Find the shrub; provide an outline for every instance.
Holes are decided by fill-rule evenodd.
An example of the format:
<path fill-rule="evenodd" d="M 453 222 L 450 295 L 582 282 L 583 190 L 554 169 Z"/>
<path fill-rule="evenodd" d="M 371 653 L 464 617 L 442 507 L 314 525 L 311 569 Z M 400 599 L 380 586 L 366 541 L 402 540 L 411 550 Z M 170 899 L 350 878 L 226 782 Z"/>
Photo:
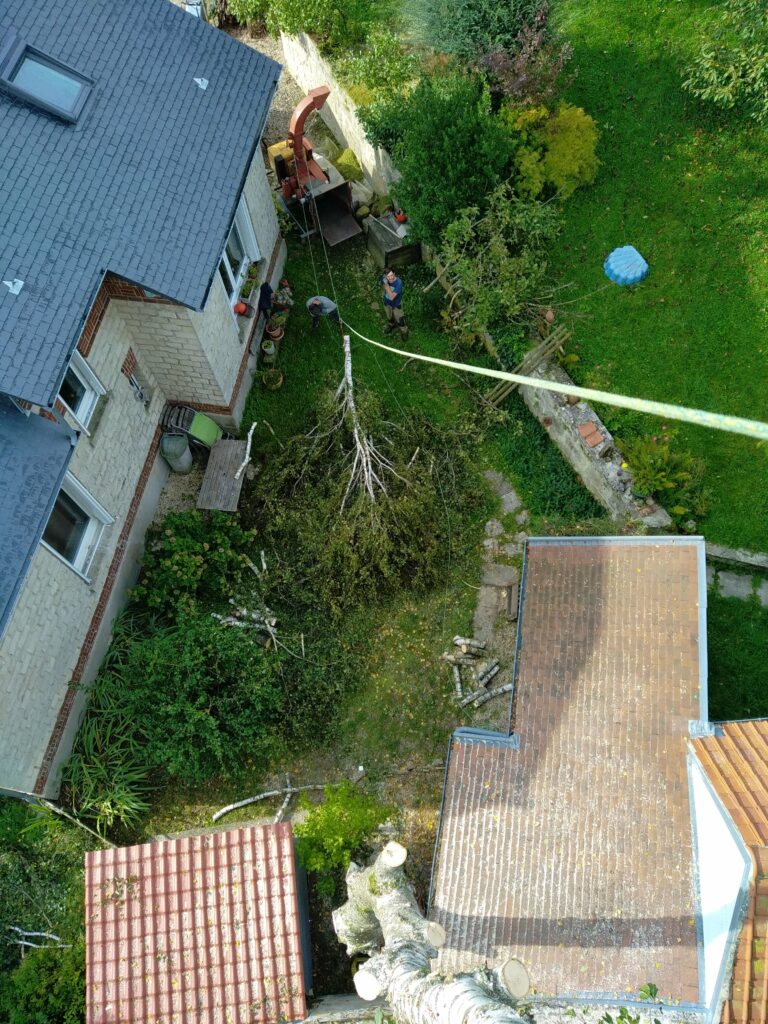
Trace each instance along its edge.
<path fill-rule="evenodd" d="M 133 592 L 134 603 L 170 619 L 193 612 L 201 602 L 217 604 L 237 590 L 245 574 L 249 573 L 246 554 L 254 545 L 255 531 L 243 531 L 236 516 L 229 513 L 192 511 L 168 515 L 158 527 L 154 527 L 148 534 L 140 582 Z"/>
<path fill-rule="evenodd" d="M 474 204 L 485 207 L 487 194 L 503 175 L 510 161 L 514 146 L 510 138 L 501 131 L 491 108 L 489 91 L 480 75 L 451 73 L 422 79 L 395 113 L 403 128 L 392 155 L 403 177 L 393 188 L 393 196 L 408 215 L 413 237 L 437 245 L 444 229 L 464 207 Z"/>
<path fill-rule="evenodd" d="M 284 30 L 287 34 L 309 33 L 325 51 L 341 50 L 363 42 L 376 24 L 383 16 L 382 5 L 371 0 L 344 0 L 343 5 L 336 0 L 269 0 L 269 9 L 267 17 L 267 26 L 272 35 Z"/>
<path fill-rule="evenodd" d="M 265 23 L 269 6 L 269 0 L 227 0 L 227 4 L 228 12 L 241 24 Z"/>
<path fill-rule="evenodd" d="M 496 188 L 489 197 L 487 212 L 481 216 L 477 207 L 468 207 L 446 228 L 438 258 L 455 290 L 459 289 L 460 315 L 447 317 L 446 322 L 465 344 L 483 343 L 486 334 L 500 324 L 516 362 L 519 338 L 509 328 L 529 323 L 536 296 L 546 275 L 546 249 L 559 230 L 559 213 L 553 206 L 516 197 L 508 183 Z"/>
<path fill-rule="evenodd" d="M 560 193 L 564 197 L 571 195 L 577 188 L 594 180 L 600 164 L 596 154 L 597 128 L 593 119 L 580 108 L 562 102 L 552 114 L 543 105 L 521 111 L 511 107 L 504 108 L 504 116 L 512 131 L 522 143 L 516 154 L 517 188 L 522 194 L 535 198 L 547 188 Z"/>
<path fill-rule="evenodd" d="M 677 448 L 675 433 L 662 424 L 658 435 L 617 442 L 626 457 L 632 476 L 634 490 L 639 496 L 656 495 L 676 522 L 681 523 L 693 517 L 703 517 L 707 512 L 708 500 L 703 484 L 704 463 L 689 452 Z"/>
<path fill-rule="evenodd" d="M 402 95 L 393 94 L 377 98 L 363 106 L 358 106 L 357 115 L 368 139 L 373 146 L 386 149 L 393 154 L 403 134 L 403 110 L 408 100 Z"/>
<path fill-rule="evenodd" d="M 7 1024 L 81 1024 L 85 1017 L 85 935 L 79 934 L 69 948 L 45 949 L 31 949 L 12 973 L 4 979 L 0 991 L 0 1011 L 5 1011 L 1 1018 Z"/>
<path fill-rule="evenodd" d="M 569 43 L 561 44 L 551 37 L 548 27 L 549 8 L 545 1 L 536 10 L 530 23 L 523 24 L 512 51 L 498 47 L 481 57 L 479 65 L 486 73 L 493 93 L 521 105 L 539 104 L 552 98 L 558 86 L 563 69 L 572 57 L 572 48 Z"/>
<path fill-rule="evenodd" d="M 683 87 L 693 95 L 722 109 L 741 109 L 761 125 L 768 124 L 768 11 L 763 0 L 724 0 L 717 14 L 714 30 L 702 44 L 699 54 L 687 69 Z"/>
<path fill-rule="evenodd" d="M 363 173 L 358 160 L 352 149 L 348 148 L 343 150 L 339 156 L 332 163 L 346 181 L 356 181 L 358 182 L 363 180 Z"/>
<path fill-rule="evenodd" d="M 343 56 L 335 62 L 335 69 L 341 82 L 347 87 L 351 95 L 354 87 L 364 86 L 370 93 L 369 103 L 381 91 L 390 92 L 400 88 L 417 77 L 419 69 L 419 59 L 414 53 L 405 50 L 399 38 L 387 29 L 380 29 L 371 33 L 362 52 Z"/>
<path fill-rule="evenodd" d="M 278 660 L 255 640 L 252 630 L 226 626 L 208 617 L 199 616 L 133 639 L 127 647 L 119 676 L 113 681 L 120 686 L 120 702 L 145 739 L 143 755 L 148 764 L 158 766 L 185 783 L 197 783 L 218 774 L 237 775 L 245 763 L 263 763 L 272 751 L 283 699 Z"/>
<path fill-rule="evenodd" d="M 426 47 L 441 52 L 455 55 L 465 61 L 473 61 L 490 52 L 499 49 L 511 52 L 515 50 L 520 32 L 526 24 L 532 22 L 541 0 L 507 0 L 503 3 L 493 0 L 412 0 L 407 10 L 417 35 Z"/>
<path fill-rule="evenodd" d="M 348 780 L 338 785 L 325 787 L 323 804 L 312 805 L 305 799 L 302 804 L 309 812 L 305 820 L 293 827 L 297 840 L 297 853 L 301 862 L 308 871 L 325 874 L 336 868 L 347 868 L 353 856 L 364 853 L 378 826 L 397 813 L 396 807 L 379 802 L 376 798 L 359 790 Z"/>

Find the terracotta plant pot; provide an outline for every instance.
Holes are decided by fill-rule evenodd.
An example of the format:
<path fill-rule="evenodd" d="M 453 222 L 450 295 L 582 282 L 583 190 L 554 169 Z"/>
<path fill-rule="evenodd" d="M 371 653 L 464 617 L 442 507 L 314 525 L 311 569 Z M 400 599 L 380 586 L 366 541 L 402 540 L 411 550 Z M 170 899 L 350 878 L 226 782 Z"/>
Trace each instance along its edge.
<path fill-rule="evenodd" d="M 280 341 L 284 335 L 284 329 L 281 327 L 270 327 L 268 324 L 265 328 L 265 332 L 268 337 L 274 341 Z"/>
<path fill-rule="evenodd" d="M 267 390 L 276 391 L 280 389 L 284 382 L 284 372 L 280 369 L 274 368 L 264 372 L 262 376 L 262 384 Z"/>

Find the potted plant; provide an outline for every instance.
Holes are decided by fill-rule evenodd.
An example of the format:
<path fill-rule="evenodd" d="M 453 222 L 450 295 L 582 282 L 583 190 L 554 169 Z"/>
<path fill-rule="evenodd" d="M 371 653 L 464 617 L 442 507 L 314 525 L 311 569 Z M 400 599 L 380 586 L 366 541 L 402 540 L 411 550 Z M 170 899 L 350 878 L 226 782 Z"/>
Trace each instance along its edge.
<path fill-rule="evenodd" d="M 284 335 L 284 326 L 287 320 L 285 314 L 274 314 L 267 322 L 265 326 L 265 332 L 269 338 L 275 341 L 281 340 Z"/>
<path fill-rule="evenodd" d="M 263 386 L 268 390 L 273 391 L 279 390 L 282 386 L 284 381 L 284 374 L 282 370 L 276 367 L 272 367 L 264 371 L 261 378 Z"/>
<path fill-rule="evenodd" d="M 259 274 L 259 263 L 253 261 L 249 266 L 247 275 L 249 279 L 255 282 L 258 278 Z"/>
<path fill-rule="evenodd" d="M 266 336 L 262 338 L 261 345 L 261 360 L 264 365 L 271 366 L 275 361 L 277 352 L 274 340 Z"/>
<path fill-rule="evenodd" d="M 246 299 L 250 296 L 256 282 L 255 280 L 248 278 L 243 283 L 240 290 L 240 295 L 242 299 Z"/>

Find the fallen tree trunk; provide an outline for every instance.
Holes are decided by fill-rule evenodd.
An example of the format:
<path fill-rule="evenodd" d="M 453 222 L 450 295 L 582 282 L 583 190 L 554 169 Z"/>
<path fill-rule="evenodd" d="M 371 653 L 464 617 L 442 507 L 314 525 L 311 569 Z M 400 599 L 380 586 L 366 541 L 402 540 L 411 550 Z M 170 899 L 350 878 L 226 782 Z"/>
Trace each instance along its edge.
<path fill-rule="evenodd" d="M 367 952 L 373 954 L 355 973 L 354 982 L 358 994 L 367 1001 L 384 996 L 399 1024 L 523 1024 L 517 1011 L 514 991 L 520 998 L 527 990 L 525 971 L 516 961 L 507 961 L 494 971 L 482 969 L 470 973 L 447 976 L 430 971 L 430 962 L 447 938 L 441 926 L 424 918 L 402 869 L 407 853 L 399 843 L 389 843 L 371 865 L 364 869 L 352 863 L 347 876 L 348 902 L 333 912 L 333 921 L 337 934 L 350 953 Z M 525 987 L 520 984 L 521 974 L 525 979 Z"/>

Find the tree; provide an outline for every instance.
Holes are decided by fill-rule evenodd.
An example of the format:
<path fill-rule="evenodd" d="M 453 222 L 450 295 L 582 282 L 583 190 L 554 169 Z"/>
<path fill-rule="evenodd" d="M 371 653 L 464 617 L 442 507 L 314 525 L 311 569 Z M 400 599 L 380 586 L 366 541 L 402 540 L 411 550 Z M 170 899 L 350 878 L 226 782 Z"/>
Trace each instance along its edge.
<path fill-rule="evenodd" d="M 491 108 L 489 89 L 480 75 L 452 73 L 424 77 L 409 96 L 400 103 L 399 118 L 402 129 L 392 156 L 403 177 L 393 188 L 395 198 L 408 214 L 414 236 L 437 246 L 443 230 L 455 217 L 459 210 L 471 204 L 485 207 L 487 195 L 509 166 L 515 144 L 510 135 L 502 130 Z"/>
<path fill-rule="evenodd" d="M 450 283 L 453 297 L 445 319 L 448 326 L 466 344 L 487 343 L 488 333 L 493 333 L 496 340 L 522 329 L 530 320 L 531 307 L 537 304 L 537 293 L 542 286 L 547 270 L 546 249 L 559 230 L 559 213 L 555 207 L 517 197 L 509 183 L 496 187 L 489 197 L 488 210 L 483 216 L 477 206 L 467 207 L 445 230 L 437 262 L 445 269 L 444 279 Z M 498 338 L 494 332 L 500 327 Z"/>
<path fill-rule="evenodd" d="M 495 0 L 412 0 L 407 15 L 412 21 L 417 35 L 425 46 L 439 52 L 454 55 L 467 62 L 474 62 L 483 55 L 499 49 L 509 52 L 515 52 L 519 34 L 525 24 L 532 23 L 541 0 L 506 0 L 502 4 Z"/>
<path fill-rule="evenodd" d="M 348 901 L 333 913 L 333 923 L 339 940 L 346 945 L 349 954 L 364 953 L 370 956 L 354 976 L 355 989 L 362 998 L 371 1000 L 383 995 L 399 1024 L 432 1024 L 436 1019 L 445 1024 L 523 1024 L 511 989 L 516 989 L 514 962 L 508 961 L 493 971 L 482 969 L 469 973 L 446 976 L 438 972 L 430 973 L 430 961 L 447 938 L 441 925 L 423 918 L 402 868 L 407 852 L 400 844 L 391 841 L 367 869 L 351 863 L 347 876 Z"/>
<path fill-rule="evenodd" d="M 762 0 L 723 0 L 714 25 L 701 47 L 699 54 L 687 69 L 683 88 L 695 96 L 725 110 L 741 109 L 761 125 L 768 124 L 768 8 Z"/>

